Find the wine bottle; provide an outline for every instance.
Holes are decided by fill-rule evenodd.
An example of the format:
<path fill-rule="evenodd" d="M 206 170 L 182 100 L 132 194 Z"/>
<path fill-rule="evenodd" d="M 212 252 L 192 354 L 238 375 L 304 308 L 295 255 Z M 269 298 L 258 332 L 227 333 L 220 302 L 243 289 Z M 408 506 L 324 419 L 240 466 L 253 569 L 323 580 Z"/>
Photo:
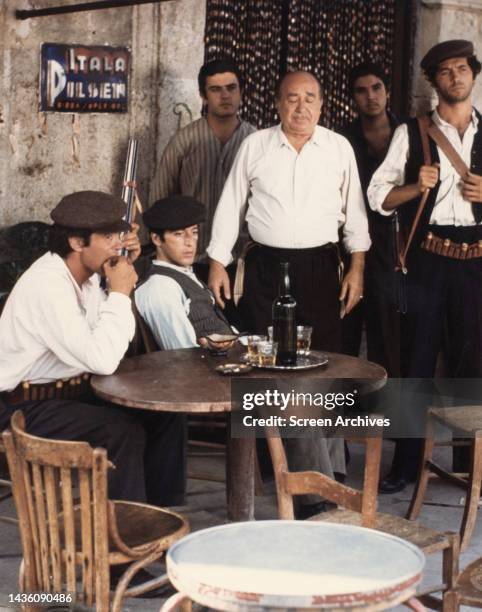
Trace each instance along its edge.
<path fill-rule="evenodd" d="M 277 360 L 277 365 L 296 365 L 296 359 L 297 340 L 296 317 L 296 301 L 290 293 L 289 262 L 280 262 L 279 293 L 273 304 L 272 310 L 273 320 L 273 341 L 278 343 Z"/>

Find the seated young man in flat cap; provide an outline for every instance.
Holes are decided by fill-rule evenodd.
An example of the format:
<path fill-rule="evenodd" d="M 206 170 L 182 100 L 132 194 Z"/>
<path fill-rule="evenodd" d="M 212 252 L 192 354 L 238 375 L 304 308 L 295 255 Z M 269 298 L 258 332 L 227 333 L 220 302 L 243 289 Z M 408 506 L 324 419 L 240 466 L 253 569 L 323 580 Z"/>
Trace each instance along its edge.
<path fill-rule="evenodd" d="M 184 443 L 184 420 L 178 416 L 126 409 L 102 403 L 93 396 L 88 381 L 88 373 L 107 375 L 115 371 L 133 336 L 135 325 L 130 296 L 137 279 L 132 262 L 141 252 L 136 227 L 133 232 L 123 219 L 125 204 L 121 199 L 102 192 L 84 191 L 65 196 L 50 214 L 54 222 L 50 232 L 49 252 L 41 257 L 20 277 L 8 299 L 0 319 L 0 431 L 6 428 L 14 411 L 21 408 L 25 416 L 27 432 L 53 439 L 88 441 L 92 446 L 103 446 L 117 469 L 109 470 L 109 497 L 135 501 L 146 501 L 159 506 L 179 505 L 183 500 L 185 484 Z M 65 399 L 55 383 L 68 380 L 62 385 L 70 391 Z M 100 287 L 101 275 L 107 280 L 107 292 Z M 118 256 L 121 247 L 127 247 L 128 257 Z"/>
<path fill-rule="evenodd" d="M 206 212 L 204 205 L 190 196 L 175 195 L 158 201 L 144 213 L 143 220 L 150 232 L 151 239 L 156 249 L 156 257 L 142 282 L 138 286 L 135 293 L 135 301 L 140 314 L 149 326 L 159 347 L 164 350 L 194 347 L 203 344 L 202 338 L 212 333 L 231 334 L 232 330 L 224 315 L 215 303 L 213 295 L 205 284 L 195 276 L 192 267 L 196 254 L 198 238 L 198 224 L 204 221 Z"/>

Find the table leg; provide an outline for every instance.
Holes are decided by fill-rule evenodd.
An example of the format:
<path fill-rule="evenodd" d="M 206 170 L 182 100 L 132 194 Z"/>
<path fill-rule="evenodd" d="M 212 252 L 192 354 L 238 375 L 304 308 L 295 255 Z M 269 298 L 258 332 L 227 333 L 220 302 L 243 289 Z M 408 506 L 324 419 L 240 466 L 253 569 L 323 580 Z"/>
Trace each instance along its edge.
<path fill-rule="evenodd" d="M 254 519 L 254 466 L 255 438 L 233 438 L 231 435 L 230 418 L 228 416 L 227 423 L 227 446 L 226 469 L 227 514 L 230 521 L 246 521 Z"/>

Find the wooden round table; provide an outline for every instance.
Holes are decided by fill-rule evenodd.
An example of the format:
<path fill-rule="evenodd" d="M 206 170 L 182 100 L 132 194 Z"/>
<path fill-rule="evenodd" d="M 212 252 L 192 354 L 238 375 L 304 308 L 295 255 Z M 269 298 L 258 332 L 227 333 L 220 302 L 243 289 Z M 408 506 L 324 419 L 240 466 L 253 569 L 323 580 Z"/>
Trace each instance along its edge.
<path fill-rule="evenodd" d="M 339 609 L 375 611 L 390 608 L 413 597 L 421 579 L 425 561 L 423 553 L 415 546 L 397 537 L 373 530 L 355 526 L 306 521 L 259 521 L 219 526 L 195 532 L 181 539 L 170 548 L 166 560 L 168 576 L 178 591 L 201 605 L 220 610 L 235 612 L 273 608 L 284 609 Z"/>
<path fill-rule="evenodd" d="M 197 348 L 154 352 L 124 360 L 114 375 L 92 377 L 91 382 L 94 392 L 100 397 L 117 404 L 132 408 L 174 412 L 197 413 L 230 412 L 231 408 L 231 390 L 230 377 L 218 374 L 214 369 L 218 365 L 238 360 L 245 349 L 238 345 L 231 350 L 227 356 L 221 357 L 213 355 L 206 349 Z M 227 434 L 227 459 L 226 463 L 228 516 L 231 520 L 249 520 L 253 519 L 254 497 L 254 439 L 244 438 L 235 438 Z M 385 384 L 387 375 L 383 367 L 359 358 L 333 353 L 326 353 L 329 360 L 327 366 L 301 371 L 277 371 L 254 369 L 244 378 L 279 378 L 295 377 L 309 380 L 324 379 L 351 379 L 362 382 L 366 392 L 381 388 Z"/>

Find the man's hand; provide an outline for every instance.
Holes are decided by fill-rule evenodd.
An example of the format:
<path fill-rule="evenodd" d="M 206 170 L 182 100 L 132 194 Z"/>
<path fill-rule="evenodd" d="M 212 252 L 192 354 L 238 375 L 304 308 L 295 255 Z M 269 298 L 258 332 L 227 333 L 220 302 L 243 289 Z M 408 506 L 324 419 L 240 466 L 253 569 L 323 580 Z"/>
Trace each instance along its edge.
<path fill-rule="evenodd" d="M 475 202 L 479 203 L 482 202 L 482 176 L 474 174 L 469 171 L 466 175 L 462 182 L 462 194 L 464 198 L 471 202 Z"/>
<path fill-rule="evenodd" d="M 124 234 L 122 241 L 122 247 L 127 249 L 128 253 L 128 258 L 132 263 L 138 258 L 141 252 L 141 247 L 140 242 L 138 236 L 139 228 L 139 224 L 131 223 L 132 228 L 130 232 Z"/>
<path fill-rule="evenodd" d="M 342 317 L 347 314 L 360 302 L 363 297 L 363 287 L 364 265 L 365 252 L 354 252 L 351 257 L 351 263 L 350 268 L 343 280 L 339 300 L 343 302 L 345 300 L 345 308 Z"/>
<path fill-rule="evenodd" d="M 109 290 L 115 292 L 121 293 L 129 296 L 131 293 L 137 281 L 138 277 L 130 260 L 123 257 L 117 257 L 111 259 L 104 263 L 103 269 L 108 283 Z"/>
<path fill-rule="evenodd" d="M 225 307 L 225 303 L 223 299 L 231 299 L 230 284 L 228 275 L 226 269 L 221 263 L 214 260 L 210 260 L 210 266 L 208 282 L 208 286 L 213 293 L 217 304 L 224 309 Z"/>
<path fill-rule="evenodd" d="M 439 176 L 439 165 L 440 164 L 436 163 L 430 166 L 425 165 L 421 166 L 419 173 L 418 181 L 417 185 L 420 193 L 424 193 L 428 189 L 434 188 L 438 180 Z"/>

